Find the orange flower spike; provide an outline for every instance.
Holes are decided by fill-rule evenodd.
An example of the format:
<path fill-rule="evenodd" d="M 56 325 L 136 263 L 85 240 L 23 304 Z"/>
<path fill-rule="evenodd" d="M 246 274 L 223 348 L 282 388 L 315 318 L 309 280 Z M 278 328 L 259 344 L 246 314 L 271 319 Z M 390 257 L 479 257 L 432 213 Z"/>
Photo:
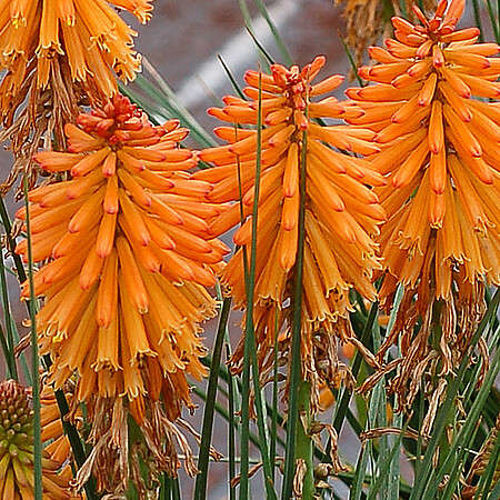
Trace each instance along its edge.
<path fill-rule="evenodd" d="M 304 352 L 313 352 L 312 338 L 317 335 L 324 336 L 325 343 L 335 348 L 338 338 L 352 336 L 348 316 L 349 300 L 328 301 L 333 294 L 343 296 L 355 284 L 372 299 L 375 293 L 369 277 L 378 264 L 371 235 L 377 233 L 377 227 L 385 217 L 375 194 L 364 183 L 384 184 L 384 177 L 370 170 L 368 162 L 342 153 L 337 149 L 370 154 L 380 149 L 371 142 L 376 134 L 371 130 L 337 125 L 321 126 L 310 118 L 339 118 L 345 115 L 345 106 L 327 94 L 342 84 L 343 77 L 335 74 L 318 83 L 314 81 L 326 60 L 321 56 L 305 67 L 272 65 L 270 74 L 247 71 L 244 79 L 249 86 L 243 90 L 249 100 L 228 96 L 223 99 L 224 108 L 211 110 L 210 114 L 235 125 L 247 123 L 256 125 L 259 106 L 259 85 L 261 89 L 262 130 L 260 135 L 262 149 L 257 228 L 256 294 L 255 299 L 256 314 L 268 314 L 272 317 L 275 310 L 288 310 L 298 244 L 301 196 L 300 191 L 300 172 L 303 154 L 306 159 L 306 197 L 304 201 L 308 216 L 316 220 L 318 227 L 313 231 L 305 225 L 305 244 L 308 257 L 305 268 L 306 278 L 314 272 L 314 284 L 304 288 L 304 303 L 315 305 L 303 309 L 304 339 Z M 212 220 L 211 229 L 214 234 L 220 234 L 240 222 L 239 196 L 245 220 L 233 236 L 236 244 L 249 247 L 252 240 L 252 206 L 254 201 L 256 181 L 257 132 L 255 128 L 219 127 L 215 132 L 229 144 L 199 152 L 200 159 L 215 164 L 213 168 L 194 173 L 194 179 L 213 181 L 214 187 L 206 196 L 212 202 L 232 202 L 232 207 Z M 244 281 L 243 250 L 239 249 L 222 274 L 223 281 L 230 286 L 237 306 L 244 308 L 246 304 Z M 272 321 L 258 323 L 256 332 L 261 360 L 268 356 L 273 344 Z M 328 247 L 328 256 L 319 261 L 318 252 L 325 253 Z M 304 131 L 307 135 L 307 151 L 303 151 Z M 328 369 L 335 371 L 337 367 L 330 366 L 321 376 L 326 378 Z M 237 352 L 233 361 L 237 365 L 241 353 Z"/>
<path fill-rule="evenodd" d="M 441 300 L 442 349 L 439 354 L 443 374 L 448 373 L 461 357 L 481 316 L 484 285 L 500 283 L 500 210 L 496 201 L 500 199 L 500 161 L 496 153 L 500 143 L 498 103 L 484 101 L 483 98 L 496 99 L 500 96 L 500 87 L 497 81 L 500 76 L 499 45 L 492 43 L 476 43 L 480 32 L 475 28 L 454 31 L 466 4 L 464 0 L 441 0 L 432 18 L 427 19 L 418 8 L 414 7 L 420 26 L 394 17 L 395 39 L 386 40 L 386 49 L 372 49 L 371 54 L 378 63 L 363 71 L 374 84 L 360 89 L 348 89 L 351 109 L 359 110 L 361 117 L 373 115 L 375 120 L 367 120 L 365 126 L 377 133 L 376 141 L 381 151 L 369 156 L 368 161 L 388 178 L 388 185 L 374 189 L 388 215 L 388 221 L 381 231 L 380 241 L 386 274 L 381 293 L 381 304 L 390 309 L 399 282 L 405 285 L 405 293 L 393 333 L 381 348 L 380 356 L 397 340 L 399 331 L 404 333 L 401 343 L 405 360 L 393 384 L 407 406 L 416 392 L 407 389 L 416 373 L 422 374 L 424 359 L 430 360 L 431 347 L 427 341 L 416 350 L 412 345 L 415 324 L 419 317 L 422 321 L 420 339 L 427 335 L 434 301 Z M 386 77 L 388 66 L 401 70 L 390 83 Z M 474 320 L 457 326 L 457 318 L 470 317 L 470 310 L 475 310 Z M 346 121 L 357 124 L 355 117 L 345 116 Z M 376 96 L 379 100 L 376 115 L 374 111 Z M 409 62 L 409 70 L 402 69 Z"/>
<path fill-rule="evenodd" d="M 16 157 L 26 158 L 27 152 L 36 153 L 40 141 L 33 141 L 32 137 L 42 137 L 53 132 L 57 143 L 64 144 L 65 138 L 62 132 L 64 123 L 75 119 L 83 102 L 100 102 L 116 94 L 118 90 L 117 80 L 129 81 L 134 79 L 141 66 L 140 57 L 134 49 L 134 39 L 138 34 L 118 15 L 117 8 L 132 12 L 143 24 L 151 18 L 153 0 L 0 0 L 0 47 L 2 75 L 0 79 L 0 121 L 6 129 L 12 126 L 13 151 Z M 20 168 L 12 172 L 2 188 L 6 190 L 14 183 Z M 29 171 L 29 178 L 34 181 L 36 177 L 28 163 L 25 168 Z M 50 169 L 58 171 L 55 162 Z"/>
<path fill-rule="evenodd" d="M 66 126 L 71 152 L 42 152 L 33 159 L 50 172 L 52 158 L 59 170 L 74 174 L 73 179 L 37 188 L 30 197 L 30 211 L 34 233 L 32 237 L 33 254 L 38 260 L 53 259 L 43 265 L 35 276 L 35 291 L 46 298 L 38 317 L 41 352 L 52 354 L 51 381 L 59 388 L 75 371 L 79 375 L 75 394 L 84 399 L 89 411 L 101 415 L 100 406 L 115 402 L 125 414 L 129 404 L 149 414 L 154 410 L 174 415 L 171 404 L 178 408 L 176 401 L 190 402 L 183 382 L 187 374 L 198 376 L 200 372 L 198 358 L 204 355 L 199 323 L 215 315 L 215 303 L 204 287 L 215 285 L 214 271 L 221 267 L 223 255 L 230 250 L 211 234 L 207 220 L 221 213 L 226 207 L 208 203 L 208 209 L 202 206 L 211 187 L 209 182 L 192 179 L 189 170 L 196 161 L 192 151 L 181 149 L 174 139 L 187 136 L 184 129 L 177 135 L 178 121 L 171 121 L 161 127 L 153 126 L 144 114 L 122 96 L 116 95 L 103 107 L 79 116 L 76 125 Z M 159 384 L 168 386 L 172 395 L 161 410 L 155 406 L 162 388 L 150 385 L 158 382 L 158 374 L 151 375 L 148 371 L 153 364 L 145 362 L 145 357 L 171 369 L 162 373 Z M 118 488 L 121 480 L 101 477 L 102 483 Z M 168 179 L 163 178 L 163 165 L 172 160 Z M 168 337 L 171 349 L 165 349 L 159 340 L 161 335 Z M 20 243 L 17 249 L 26 259 L 27 245 Z M 176 337 L 182 327 L 184 336 L 179 347 Z M 157 314 L 158 310 L 177 311 L 169 315 Z M 30 289 L 25 283 L 22 294 L 26 297 Z M 177 361 L 178 352 L 182 351 L 183 364 Z M 25 210 L 19 210 L 18 216 L 25 220 Z M 106 435 L 107 429 L 101 429 L 97 435 Z M 110 424 L 96 421 L 94 426 Z M 161 301 L 160 305 L 152 304 L 153 299 Z"/>

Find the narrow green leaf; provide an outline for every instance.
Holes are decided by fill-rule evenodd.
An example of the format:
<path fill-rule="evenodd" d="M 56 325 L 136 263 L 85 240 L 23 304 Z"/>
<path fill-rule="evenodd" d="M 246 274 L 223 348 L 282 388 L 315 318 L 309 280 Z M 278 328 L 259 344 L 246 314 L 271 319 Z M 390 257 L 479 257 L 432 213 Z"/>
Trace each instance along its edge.
<path fill-rule="evenodd" d="M 254 34 L 252 24 L 252 19 L 247 5 L 246 0 L 238 0 L 238 3 L 243 16 L 244 24 L 252 39 L 256 45 L 259 56 L 260 61 L 263 67 L 267 70 L 269 69 L 269 64 L 272 64 L 272 58 L 261 45 Z"/>
<path fill-rule="evenodd" d="M 172 491 L 172 500 L 182 500 L 181 490 L 180 486 L 179 479 L 178 477 L 171 479 Z"/>
<path fill-rule="evenodd" d="M 451 470 L 451 472 L 448 477 L 446 487 L 442 493 L 440 500 L 451 500 L 454 498 L 456 498 L 459 493 L 460 477 L 464 471 L 463 467 L 465 462 L 465 449 L 461 449 L 457 454 L 458 458 L 455 466 Z M 477 425 L 473 434 L 472 441 L 474 441 L 476 435 L 479 428 Z M 446 454 L 446 449 L 444 446 L 442 452 Z"/>
<path fill-rule="evenodd" d="M 235 428 L 237 428 L 237 424 L 235 418 L 235 393 L 237 390 L 236 383 L 228 370 L 228 377 L 227 381 L 228 389 L 228 408 L 229 412 L 228 429 L 228 447 L 229 469 L 229 481 L 228 485 L 229 493 L 229 500 L 236 500 L 236 493 L 235 488 L 233 485 L 233 481 L 236 476 L 236 458 L 235 435 Z M 226 358 L 228 361 L 231 357 L 230 345 L 228 340 L 227 329 L 226 332 Z"/>
<path fill-rule="evenodd" d="M 490 458 L 487 466 L 481 477 L 478 487 L 478 494 L 483 492 L 483 497 L 487 495 L 491 490 L 491 489 L 495 473 L 498 469 L 500 461 L 500 433 L 499 433 L 493 448 L 491 452 Z M 478 495 L 478 500 L 480 498 Z"/>
<path fill-rule="evenodd" d="M 497 0 L 497 20 L 496 18 L 498 30 L 500 31 L 500 0 Z"/>
<path fill-rule="evenodd" d="M 340 32 L 338 32 L 339 39 L 340 39 L 343 46 L 345 52 L 348 58 L 351 68 L 351 69 L 357 80 L 360 87 L 364 87 L 366 85 L 359 75 L 357 65 L 355 61 L 351 51 L 345 40 L 342 36 Z"/>
<path fill-rule="evenodd" d="M 406 19 L 408 18 L 407 8 L 405 0 L 399 0 L 398 4 L 401 12 L 402 17 Z"/>
<path fill-rule="evenodd" d="M 390 451 L 383 459 L 380 467 L 379 474 L 377 475 L 375 483 L 373 483 L 370 489 L 367 500 L 375 500 L 379 491 L 381 487 L 387 480 L 387 476 L 391 468 L 391 464 L 395 458 L 395 457 L 399 455 L 400 448 L 404 433 L 406 432 L 409 422 L 407 422 L 405 426 L 397 437 L 395 441 L 393 446 Z"/>
<path fill-rule="evenodd" d="M 420 477 L 430 477 L 433 468 L 432 461 L 435 452 L 445 431 L 449 416 L 453 409 L 453 404 L 458 393 L 460 385 L 469 364 L 469 356 L 464 356 L 456 375 L 449 383 L 444 402 L 440 407 L 436 416 L 433 433 L 429 442 L 420 471 Z M 470 349 L 474 348 L 482 334 L 497 313 L 500 296 L 500 290 L 497 290 L 484 317 L 480 323 L 476 332 L 471 342 Z M 435 486 L 430 486 L 431 481 L 420 481 L 416 483 L 411 496 L 411 500 L 420 500 L 424 498 L 424 492 L 431 489 L 435 490 Z M 479 392 L 476 402 L 479 401 L 486 386 L 486 380 Z M 433 485 L 439 484 L 439 480 L 440 474 L 436 474 L 439 479 L 432 481 Z M 472 413 L 469 413 L 466 423 L 462 429 L 465 429 Z"/>
<path fill-rule="evenodd" d="M 4 198 L 0 196 L 0 218 L 5 229 L 6 233 L 7 246 L 10 254 L 12 256 L 18 276 L 19 283 L 23 283 L 27 278 L 27 277 L 20 255 L 15 252 L 16 243 L 12 236 L 12 226 L 8 212 L 6 208 Z"/>
<path fill-rule="evenodd" d="M 10 378 L 11 374 L 11 370 L 12 371 L 10 359 L 11 359 L 11 355 L 7 340 L 7 337 L 0 323 L 0 342 L 4 356 L 5 365 L 7 373 Z"/>
<path fill-rule="evenodd" d="M 34 496 L 35 500 L 42 500 L 42 451 L 41 428 L 41 419 L 40 414 L 41 410 L 40 395 L 40 362 L 38 348 L 38 341 L 36 321 L 36 301 L 33 277 L 33 266 L 29 201 L 28 200 L 28 182 L 26 176 L 23 181 L 24 194 L 26 213 L 26 221 L 28 256 L 28 275 L 30 295 L 29 304 L 29 309 L 31 336 L 32 364 L 32 388 L 34 432 L 34 455 L 33 459 L 34 465 Z"/>
<path fill-rule="evenodd" d="M 216 402 L 214 406 L 215 410 L 222 418 L 228 422 L 234 421 L 235 430 L 237 427 L 236 422 L 230 418 L 229 413 L 227 408 Z M 249 441 L 254 445 L 261 451 L 261 443 L 259 437 L 253 433 L 249 431 L 248 436 Z M 206 393 L 200 388 L 196 386 L 193 386 L 193 393 L 200 397 L 204 402 L 206 399 Z"/>
<path fill-rule="evenodd" d="M 498 17 L 495 15 L 493 6 L 492 5 L 491 0 L 486 1 L 488 13 L 492 29 L 495 39 L 497 43 L 500 43 L 500 34 L 498 24 Z"/>
<path fill-rule="evenodd" d="M 500 372 L 500 349 L 497 350 L 491 361 L 491 365 L 489 370 L 482 385 L 477 393 L 477 396 L 467 414 L 467 418 L 460 429 L 455 435 L 446 455 L 439 470 L 431 479 L 423 494 L 434 495 L 438 490 L 439 484 L 444 476 L 453 472 L 458 466 L 459 461 L 463 459 L 466 451 L 470 447 L 475 435 L 474 428 L 477 432 L 477 424 L 479 420 L 482 407 L 492 386 Z M 449 481 L 448 488 L 458 487 L 459 476 L 455 478 L 455 485 Z M 497 343 L 500 339 L 500 330 L 497 330 Z"/>
<path fill-rule="evenodd" d="M 314 478 L 313 453 L 313 443 L 309 431 L 312 422 L 310 409 L 311 387 L 309 381 L 301 380 L 298 393 L 298 409 L 300 418 L 297 427 L 296 449 L 295 458 L 304 460 L 306 468 L 305 474 L 303 478 L 302 493 L 302 498 L 314 498 L 316 492 Z"/>
<path fill-rule="evenodd" d="M 223 68 L 231 83 L 231 86 L 241 99 L 246 100 L 248 99 L 242 91 L 236 80 L 229 67 L 224 60 L 220 54 L 217 57 L 221 64 Z"/>
<path fill-rule="evenodd" d="M 271 65 L 275 63 L 274 59 L 257 38 L 254 33 L 252 29 L 247 26 L 247 31 L 257 47 L 261 53 L 262 53 L 265 58 L 267 64 Z"/>
<path fill-rule="evenodd" d="M 223 343 L 231 306 L 231 298 L 226 298 L 223 302 L 218 328 L 212 351 L 212 361 L 210 371 L 206 402 L 204 412 L 198 465 L 199 473 L 196 479 L 194 497 L 197 500 L 204 500 L 206 496 L 211 439 L 214 417 L 214 405 L 217 395 L 218 379 L 218 375 L 222 352 Z"/>
<path fill-rule="evenodd" d="M 273 482 L 275 478 L 276 454 L 277 433 L 278 417 L 279 413 L 278 406 L 278 390 L 279 392 L 278 383 L 278 347 L 279 349 L 278 338 L 279 333 L 278 330 L 278 310 L 276 307 L 275 311 L 273 357 L 273 382 L 272 389 L 271 430 L 270 453 L 270 458 L 273 468 Z"/>
<path fill-rule="evenodd" d="M 8 354 L 7 362 L 9 367 L 9 374 L 11 378 L 17 381 L 19 379 L 18 374 L 14 350 L 14 341 L 13 324 L 10 305 L 10 300 L 9 300 L 4 258 L 2 249 L 0 249 L 0 284 L 2 300 L 2 307 L 7 334 Z"/>
<path fill-rule="evenodd" d="M 86 454 L 78 432 L 75 426 L 68 421 L 66 417 L 70 411 L 69 405 L 63 392 L 61 389 L 55 391 L 55 395 L 58 406 L 65 435 L 68 438 L 75 461 L 78 468 L 82 467 L 86 460 Z M 95 479 L 91 476 L 85 485 L 85 489 L 87 500 L 96 500 L 99 496 L 95 493 L 96 489 Z"/>
<path fill-rule="evenodd" d="M 489 496 L 486 500 L 500 500 L 500 482 L 498 482 Z"/>
<path fill-rule="evenodd" d="M 160 500 L 172 500 L 171 497 L 170 479 L 166 473 L 165 472 L 162 476 L 160 492 Z"/>
<path fill-rule="evenodd" d="M 333 419 L 333 426 L 339 435 L 346 415 L 349 405 L 351 396 L 347 389 L 343 388 L 341 391 L 341 395 L 336 406 Z M 371 335 L 374 323 L 376 320 L 378 312 L 378 302 L 374 302 L 370 309 L 369 315 L 362 333 L 361 340 L 362 344 L 366 344 Z M 351 370 L 353 377 L 356 378 L 360 369 L 362 361 L 362 357 L 357 351 L 354 355 L 352 363 Z"/>
<path fill-rule="evenodd" d="M 350 498 L 353 500 L 361 500 L 363 492 L 363 486 L 365 479 L 368 466 L 368 456 L 367 447 L 370 443 L 366 443 L 361 446 L 358 459 L 354 473 L 353 483 L 350 494 Z"/>
<path fill-rule="evenodd" d="M 480 32 L 479 37 L 479 41 L 482 42 L 484 41 L 483 31 L 481 21 L 481 16 L 480 7 L 478 1 L 479 0 L 472 0 L 473 9 L 474 13 L 475 25 L 479 28 Z"/>
<path fill-rule="evenodd" d="M 387 411 L 386 407 L 387 403 L 386 384 L 386 379 L 384 376 L 374 388 L 370 402 L 370 421 L 375 423 L 376 427 L 384 428 L 387 427 Z M 387 470 L 386 481 L 382 482 L 380 489 L 380 497 L 389 499 L 393 495 L 388 489 L 394 487 L 391 481 L 391 471 L 395 462 L 399 462 L 399 454 L 395 454 Z M 387 436 L 381 436 L 379 440 L 379 447 L 376 464 L 374 470 L 378 470 L 380 475 L 382 468 L 383 460 L 386 459 L 388 448 L 388 440 Z M 381 343 L 380 329 L 377 316 L 373 326 L 373 337 L 374 353 L 379 350 Z M 396 486 L 396 490 L 399 486 L 399 477 Z"/>
<path fill-rule="evenodd" d="M 293 61 L 286 45 L 282 39 L 276 26 L 270 17 L 269 13 L 267 9 L 262 0 L 254 0 L 259 10 L 266 22 L 272 34 L 276 44 L 281 54 L 281 56 L 285 64 L 289 66 L 292 65 Z"/>
<path fill-rule="evenodd" d="M 388 500 L 398 500 L 400 497 L 400 487 L 401 483 L 400 472 L 400 461 L 399 456 L 392 461 L 390 470 L 388 488 L 389 496 Z M 404 292 L 404 288 L 403 285 L 399 285 L 395 295 L 393 308 L 392 308 L 387 327 L 387 334 L 391 331 L 394 326 Z M 403 414 L 399 412 L 393 415 L 393 420 L 392 425 L 396 428 L 401 428 L 403 424 Z M 398 396 L 397 393 L 394 397 L 394 408 L 398 407 Z M 394 444 L 394 437 L 389 435 L 387 439 L 389 444 Z M 398 344 L 396 356 L 401 357 L 401 346 Z"/>

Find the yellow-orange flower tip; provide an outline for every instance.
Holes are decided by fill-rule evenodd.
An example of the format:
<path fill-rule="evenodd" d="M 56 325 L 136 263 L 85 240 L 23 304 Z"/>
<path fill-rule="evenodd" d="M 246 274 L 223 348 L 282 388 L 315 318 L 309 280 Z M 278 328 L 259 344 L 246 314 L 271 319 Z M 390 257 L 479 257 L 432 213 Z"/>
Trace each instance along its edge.
<path fill-rule="evenodd" d="M 33 411 L 30 405 L 30 391 L 13 380 L 5 380 L 0 382 L 0 499 L 9 500 L 34 498 L 34 452 L 33 429 Z M 70 491 L 70 483 L 71 477 L 63 472 L 64 460 L 59 460 L 56 454 L 52 453 L 49 444 L 42 452 L 42 480 L 43 498 L 49 500 L 61 500 L 74 498 Z M 47 436 L 50 432 L 48 422 L 42 421 L 42 443 L 46 443 L 51 439 Z"/>
<path fill-rule="evenodd" d="M 151 4 L 153 0 L 109 0 L 112 4 L 119 8 L 124 9 L 132 13 L 141 23 L 145 24 L 151 19 L 152 15 L 153 6 Z"/>
<path fill-rule="evenodd" d="M 41 351 L 53 354 L 52 380 L 59 388 L 74 371 L 79 374 L 77 397 L 81 400 L 93 397 L 116 397 L 126 395 L 136 409 L 150 407 L 142 399 L 158 389 L 152 386 L 151 369 L 160 372 L 159 384 L 168 386 L 176 401 L 189 402 L 189 392 L 185 378 L 186 372 L 199 378 L 204 372 L 199 360 L 205 353 L 199 334 L 201 322 L 215 315 L 215 302 L 204 287 L 215 285 L 215 272 L 229 249 L 210 232 L 209 221 L 221 212 L 221 206 L 205 201 L 211 186 L 206 180 L 192 179 L 189 172 L 197 161 L 191 151 L 179 147 L 179 142 L 187 133 L 175 119 L 161 126 L 152 126 L 146 116 L 124 97 L 116 95 L 105 106 L 78 117 L 77 123 L 65 126 L 70 152 L 47 151 L 36 154 L 35 159 L 44 170 L 51 172 L 71 172 L 70 180 L 41 186 L 29 192 L 33 261 L 44 263 L 34 277 L 36 295 L 45 297 L 44 306 L 38 314 Z M 17 251 L 26 256 L 27 244 L 19 243 Z M 21 208 L 17 215 L 25 220 L 25 210 Z M 25 284 L 22 294 L 25 298 L 30 292 Z"/>
<path fill-rule="evenodd" d="M 373 142 L 374 130 L 337 125 L 320 126 L 312 118 L 339 118 L 345 114 L 343 104 L 331 97 L 320 98 L 339 86 L 344 78 L 334 75 L 318 82 L 313 81 L 326 62 L 322 55 L 305 67 L 272 65 L 270 75 L 248 70 L 245 74 L 247 100 L 232 96 L 225 96 L 223 108 L 212 108 L 209 113 L 231 125 L 216 128 L 216 134 L 228 144 L 200 151 L 199 158 L 215 166 L 193 174 L 194 179 L 212 182 L 213 188 L 208 195 L 212 203 L 230 204 L 223 212 L 212 219 L 210 227 L 213 234 L 221 234 L 241 223 L 241 208 L 245 219 L 234 235 L 236 245 L 249 247 L 252 239 L 252 216 L 256 179 L 257 133 L 256 127 L 258 108 L 262 111 L 260 196 L 257 229 L 256 304 L 263 308 L 259 315 L 271 319 L 274 308 L 283 308 L 288 299 L 296 261 L 299 229 L 300 191 L 299 183 L 304 134 L 307 134 L 306 168 L 305 263 L 304 295 L 307 306 L 304 310 L 304 329 L 310 333 L 321 329 L 331 336 L 329 342 L 335 342 L 336 334 L 349 336 L 348 317 L 349 303 L 347 290 L 354 287 L 371 299 L 376 295 L 369 276 L 379 265 L 371 235 L 378 234 L 378 226 L 386 216 L 370 186 L 386 184 L 384 177 L 372 169 L 365 159 L 345 155 L 344 150 L 370 155 L 380 149 Z M 244 283 L 243 252 L 240 248 L 222 273 L 223 283 L 230 286 L 237 305 L 245 308 L 246 298 Z M 263 320 L 256 333 L 262 341 L 258 351 L 264 356 L 271 344 L 262 338 L 273 333 L 267 327 L 267 320 Z M 248 124 L 254 127 L 234 128 L 239 124 Z"/>
<path fill-rule="evenodd" d="M 481 316 L 484 285 L 500 283 L 500 210 L 497 202 L 500 198 L 500 162 L 497 154 L 500 143 L 500 114 L 497 102 L 490 102 L 500 96 L 500 69 L 499 46 L 494 43 L 477 43 L 479 31 L 475 29 L 454 30 L 464 8 L 464 0 L 442 0 L 433 17 L 427 20 L 417 8 L 418 25 L 394 17 L 395 39 L 386 40 L 386 48 L 370 48 L 370 54 L 376 64 L 362 70 L 362 75 L 373 83 L 363 88 L 346 90 L 352 107 L 365 111 L 361 117 L 346 116 L 344 120 L 357 126 L 364 126 L 377 133 L 374 140 L 381 151 L 364 158 L 374 170 L 386 176 L 389 184 L 374 189 L 388 217 L 379 239 L 386 274 L 380 292 L 381 304 L 389 309 L 392 304 L 399 283 L 405 284 L 405 292 L 394 332 L 403 332 L 403 356 L 411 351 L 415 323 L 419 318 L 430 318 L 434 301 L 442 300 L 441 319 L 442 328 L 441 351 L 442 373 L 448 373 L 461 357 Z M 426 341 L 405 363 L 393 387 L 404 397 L 415 394 L 405 388 L 412 376 L 423 371 L 423 365 L 419 365 L 429 354 L 431 347 Z M 398 338 L 394 335 L 388 338 L 382 349 L 382 353 Z M 466 324 L 456 325 L 456 318 L 467 317 L 474 317 Z"/>
<path fill-rule="evenodd" d="M 5 2 L 1 9 L 6 13 L 0 21 L 0 30 L 3 34 L 0 44 L 0 52 L 3 56 L 2 66 L 10 71 L 3 81 L 0 90 L 4 97 L 17 97 L 17 93 L 21 91 L 27 74 L 25 66 L 32 60 L 37 60 L 37 82 L 40 87 L 46 87 L 50 81 L 51 69 L 54 64 L 68 65 L 72 80 L 84 83 L 86 91 L 92 93 L 95 88 L 104 96 L 110 96 L 116 92 L 117 88 L 113 72 L 122 79 L 132 79 L 140 67 L 140 59 L 132 49 L 133 38 L 136 34 L 120 17 L 112 5 L 131 12 L 143 23 L 150 19 L 152 9 L 151 0 L 113 0 L 98 2 L 91 0 L 76 1 L 72 0 L 61 1 L 47 0 L 36 2 L 30 7 L 28 2 Z"/>

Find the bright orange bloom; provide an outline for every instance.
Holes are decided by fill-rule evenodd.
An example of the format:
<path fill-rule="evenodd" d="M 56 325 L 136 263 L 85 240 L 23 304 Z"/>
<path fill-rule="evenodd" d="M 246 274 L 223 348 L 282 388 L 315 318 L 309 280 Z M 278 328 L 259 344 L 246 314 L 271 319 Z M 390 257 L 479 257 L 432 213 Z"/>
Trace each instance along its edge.
<path fill-rule="evenodd" d="M 372 47 L 369 52 L 377 64 L 359 69 L 361 77 L 377 83 L 368 87 L 348 90 L 354 109 L 362 111 L 362 116 L 349 120 L 352 124 L 365 126 L 377 133 L 374 141 L 382 150 L 370 158 L 372 166 L 388 177 L 388 185 L 375 190 L 389 218 L 382 230 L 380 241 L 387 273 L 380 293 L 382 305 L 390 309 L 399 283 L 405 286 L 397 322 L 381 351 L 381 356 L 402 332 L 403 362 L 393 387 L 403 392 L 408 380 L 418 383 L 426 366 L 432 366 L 443 374 L 450 373 L 466 350 L 475 326 L 481 317 L 483 292 L 486 283 L 500 284 L 500 176 L 500 164 L 497 153 L 500 139 L 500 117 L 498 103 L 485 101 L 500 96 L 500 59 L 494 57 L 500 50 L 495 43 L 476 43 L 480 32 L 475 28 L 454 31 L 465 4 L 465 0 L 441 0 L 433 18 L 428 20 L 415 8 L 422 25 L 415 26 L 400 18 L 393 18 L 396 39 L 386 40 L 387 49 Z M 433 305 L 438 301 L 442 306 L 438 322 L 442 327 L 441 337 L 430 342 Z M 421 317 L 422 327 L 415 335 L 414 326 Z M 409 399 L 415 395 L 415 390 L 409 390 Z"/>
<path fill-rule="evenodd" d="M 349 292 L 353 287 L 370 300 L 375 300 L 375 291 L 371 283 L 371 271 L 378 266 L 374 244 L 369 235 L 378 233 L 377 225 L 386 218 L 375 194 L 364 184 L 383 184 L 383 178 L 369 169 L 364 160 L 342 153 L 338 149 L 365 154 L 379 150 L 369 142 L 376 134 L 366 129 L 337 126 L 321 126 L 314 120 L 318 118 L 340 118 L 345 111 L 334 97 L 312 99 L 337 88 L 344 79 L 337 74 L 315 84 L 311 83 L 325 63 L 325 57 L 318 57 L 302 69 L 294 65 L 289 69 L 277 64 L 271 66 L 271 75 L 248 71 L 244 77 L 248 85 L 243 91 L 249 100 L 229 96 L 224 98 L 225 108 L 209 110 L 213 116 L 233 124 L 255 126 L 251 128 L 219 127 L 215 131 L 228 145 L 201 151 L 200 158 L 217 166 L 195 173 L 195 178 L 215 183 L 208 199 L 220 203 L 239 200 L 241 186 L 241 203 L 233 203 L 232 207 L 212 222 L 212 230 L 217 234 L 223 233 L 240 222 L 240 208 L 246 220 L 234 235 L 235 244 L 248 248 L 252 245 L 252 210 L 256 179 L 257 124 L 259 81 L 262 89 L 262 166 L 258 218 L 255 306 L 256 335 L 262 364 L 273 350 L 276 323 L 287 323 L 289 312 L 299 231 L 300 183 L 301 160 L 305 133 L 307 133 L 304 266 L 303 295 L 303 356 L 307 374 L 314 373 L 329 380 L 334 379 L 338 371 L 337 361 L 330 356 L 339 338 L 344 342 L 353 338 L 348 315 L 350 309 Z M 243 249 L 239 249 L 222 274 L 223 282 L 230 286 L 237 306 L 245 308 L 246 298 L 243 259 Z M 240 349 L 236 353 L 235 360 L 242 358 Z M 320 364 L 319 359 L 331 359 Z"/>
<path fill-rule="evenodd" d="M 33 431 L 33 411 L 30 406 L 30 390 L 12 380 L 0 381 L 0 500 L 21 500 L 34 498 L 34 474 L 33 470 L 34 454 Z M 71 493 L 69 485 L 72 476 L 70 467 L 64 467 L 64 461 L 60 460 L 46 447 L 42 453 L 42 478 L 43 498 L 49 500 L 61 500 L 74 498 Z M 48 442 L 50 438 L 46 436 L 47 427 L 42 420 L 42 443 Z"/>
<path fill-rule="evenodd" d="M 189 388 L 185 377 L 187 373 L 198 379 L 206 372 L 199 360 L 205 353 L 199 334 L 199 323 L 215 314 L 215 302 L 204 287 L 216 284 L 212 268 L 219 265 L 228 249 L 211 235 L 206 219 L 218 215 L 223 208 L 207 202 L 207 195 L 212 188 L 209 183 L 191 179 L 188 170 L 196 165 L 197 159 L 189 149 L 180 149 L 177 143 L 189 134 L 174 119 L 158 127 L 151 126 L 145 115 L 122 96 L 117 95 L 104 108 L 78 116 L 77 125 L 69 124 L 65 128 L 69 147 L 67 152 L 45 151 L 36 155 L 35 160 L 48 172 L 70 172 L 71 180 L 42 186 L 30 192 L 30 221 L 34 262 L 47 262 L 34 276 L 36 295 L 45 297 L 44 305 L 37 317 L 41 351 L 52 356 L 51 379 L 58 389 L 75 372 L 79 375 L 77 398 L 95 408 L 124 395 L 130 411 L 140 425 L 162 397 L 168 419 L 173 421 L 179 414 L 182 404 L 190 404 Z M 27 258 L 27 239 L 18 245 L 17 251 Z M 25 221 L 26 215 L 23 208 L 17 216 Z M 30 295 L 27 282 L 21 295 Z"/>
<path fill-rule="evenodd" d="M 16 112 L 21 106 L 24 110 L 22 119 L 16 119 L 14 129 L 6 132 L 0 139 L 10 138 L 15 156 L 27 160 L 37 150 L 41 136 L 49 130 L 49 135 L 55 132 L 58 142 L 64 144 L 63 123 L 75 119 L 79 105 L 109 97 L 117 92 L 116 75 L 125 81 L 133 79 L 140 68 L 140 58 L 133 49 L 133 37 L 137 35 L 120 17 L 113 6 L 130 11 L 144 24 L 151 16 L 151 0 L 0 0 L 0 70 L 6 70 L 0 79 L 0 116 L 3 124 L 7 129 L 11 126 Z"/>
<path fill-rule="evenodd" d="M 2 117 L 7 117 L 20 97 L 21 88 L 34 70 L 37 89 L 54 84 L 54 79 L 66 77 L 59 73 L 68 70 L 73 81 L 78 82 L 92 92 L 99 91 L 95 97 L 113 95 L 117 90 L 114 73 L 124 79 L 132 79 L 139 68 L 139 59 L 132 49 L 134 31 L 127 26 L 110 4 L 130 11 L 142 22 L 147 22 L 151 16 L 151 0 L 0 0 L 0 23 L 0 68 L 8 71 L 3 80 L 0 89 Z"/>

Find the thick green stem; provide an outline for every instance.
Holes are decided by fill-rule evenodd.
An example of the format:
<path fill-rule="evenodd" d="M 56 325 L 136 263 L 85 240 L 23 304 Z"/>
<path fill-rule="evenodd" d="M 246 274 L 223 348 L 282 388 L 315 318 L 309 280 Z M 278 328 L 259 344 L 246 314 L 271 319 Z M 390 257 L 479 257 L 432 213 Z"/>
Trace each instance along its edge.
<path fill-rule="evenodd" d="M 296 458 L 304 460 L 307 469 L 303 478 L 302 495 L 302 500 L 309 500 L 314 498 L 315 490 L 313 464 L 313 443 L 309 431 L 311 424 L 310 401 L 310 383 L 302 379 L 300 385 L 298 395 L 298 405 L 300 421 L 297 427 L 296 450 Z"/>

